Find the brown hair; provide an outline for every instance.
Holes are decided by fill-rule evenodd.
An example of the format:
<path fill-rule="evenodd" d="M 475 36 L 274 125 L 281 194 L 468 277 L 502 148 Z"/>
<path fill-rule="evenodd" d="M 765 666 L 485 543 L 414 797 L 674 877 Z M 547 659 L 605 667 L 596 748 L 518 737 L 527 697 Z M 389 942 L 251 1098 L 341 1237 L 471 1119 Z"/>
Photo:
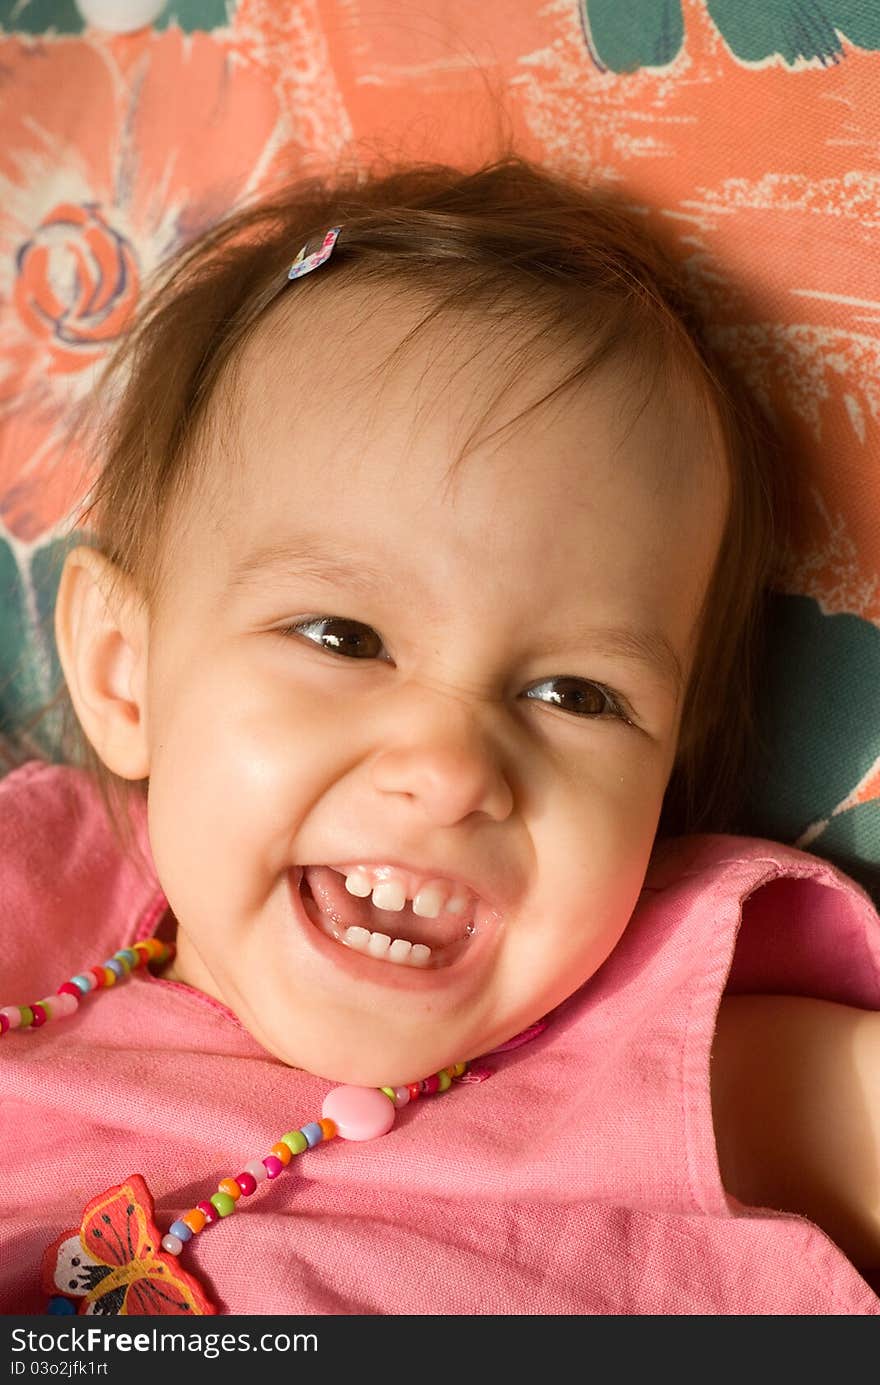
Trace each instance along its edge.
<path fill-rule="evenodd" d="M 561 343 L 576 350 L 576 366 L 550 394 L 575 386 L 611 358 L 636 365 L 653 388 L 689 384 L 695 405 L 706 412 L 707 437 L 721 433 L 731 496 L 725 531 L 702 611 L 693 667 L 685 697 L 678 753 L 665 800 L 659 835 L 701 830 L 746 831 L 740 819 L 750 757 L 758 748 L 754 688 L 782 491 L 765 422 L 705 339 L 679 272 L 634 216 L 606 195 L 549 173 L 518 157 L 505 157 L 471 173 L 433 164 L 337 181 L 303 180 L 226 218 L 174 260 L 106 369 L 99 399 L 117 393 L 101 442 L 104 466 L 77 522 L 89 521 L 90 541 L 135 582 L 149 604 L 160 594 L 163 544 L 178 500 L 195 482 L 209 450 L 195 445 L 234 378 L 234 364 L 284 288 L 287 269 L 297 249 L 332 225 L 344 228 L 329 263 L 288 290 L 318 303 L 331 282 L 354 281 L 430 303 L 416 330 L 443 313 L 493 304 L 505 310 L 505 327 L 535 327 L 522 354 L 523 367 Z M 146 781 L 132 786 L 109 773 L 86 740 L 67 704 L 64 758 L 93 769 L 113 822 L 128 842 L 126 793 L 145 791 Z"/>

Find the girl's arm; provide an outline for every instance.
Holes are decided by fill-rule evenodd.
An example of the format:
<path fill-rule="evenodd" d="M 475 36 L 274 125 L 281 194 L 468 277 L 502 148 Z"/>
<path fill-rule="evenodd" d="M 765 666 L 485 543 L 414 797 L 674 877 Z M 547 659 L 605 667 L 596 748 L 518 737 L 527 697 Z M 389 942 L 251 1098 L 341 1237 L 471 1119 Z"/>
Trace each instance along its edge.
<path fill-rule="evenodd" d="M 804 1214 L 826 1232 L 860 1270 L 880 1268 L 880 1014 L 821 1000 L 789 996 L 742 995 L 722 999 L 712 1054 L 712 1108 L 722 1181 L 727 1191 L 742 1203 Z"/>

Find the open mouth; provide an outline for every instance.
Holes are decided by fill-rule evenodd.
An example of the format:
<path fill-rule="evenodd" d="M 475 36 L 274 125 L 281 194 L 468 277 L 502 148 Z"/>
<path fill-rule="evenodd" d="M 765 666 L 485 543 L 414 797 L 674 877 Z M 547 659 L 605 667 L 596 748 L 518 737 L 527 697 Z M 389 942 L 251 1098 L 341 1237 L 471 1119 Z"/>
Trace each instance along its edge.
<path fill-rule="evenodd" d="M 413 912 L 411 900 L 405 901 L 402 910 L 381 909 L 369 898 L 359 898 L 346 892 L 343 875 L 329 866 L 304 866 L 300 871 L 299 892 L 306 916 L 326 936 L 348 948 L 392 965 L 428 969 L 450 966 L 467 947 L 477 928 L 473 918 L 445 911 L 435 918 L 420 917 Z"/>

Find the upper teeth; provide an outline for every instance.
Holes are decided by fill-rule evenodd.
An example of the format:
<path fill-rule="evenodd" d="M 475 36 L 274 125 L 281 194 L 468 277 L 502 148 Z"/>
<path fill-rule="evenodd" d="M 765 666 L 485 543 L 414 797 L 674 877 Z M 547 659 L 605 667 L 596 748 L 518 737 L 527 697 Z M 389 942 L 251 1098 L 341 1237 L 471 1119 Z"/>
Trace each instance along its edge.
<path fill-rule="evenodd" d="M 364 870 L 356 869 L 345 876 L 345 888 L 351 894 L 361 898 L 371 895 L 375 907 L 386 910 L 399 911 L 403 909 L 407 898 L 405 883 L 398 878 L 375 880 Z M 421 917 L 436 918 L 444 909 L 454 914 L 461 914 L 468 906 L 468 894 L 441 881 L 432 881 L 417 890 L 412 902 L 413 913 Z"/>

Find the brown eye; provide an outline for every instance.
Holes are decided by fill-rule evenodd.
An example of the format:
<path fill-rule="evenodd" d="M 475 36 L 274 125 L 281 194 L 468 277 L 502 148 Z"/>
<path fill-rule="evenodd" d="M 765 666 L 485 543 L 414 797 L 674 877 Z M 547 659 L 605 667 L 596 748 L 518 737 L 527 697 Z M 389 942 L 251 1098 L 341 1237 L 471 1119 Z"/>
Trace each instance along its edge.
<path fill-rule="evenodd" d="M 378 658 L 383 648 L 382 640 L 372 628 L 355 621 L 342 618 L 323 617 L 309 619 L 287 627 L 281 633 L 290 634 L 301 634 L 310 641 L 334 653 L 355 658 Z"/>
<path fill-rule="evenodd" d="M 565 676 L 561 676 L 543 681 L 527 691 L 525 697 L 546 701 L 576 715 L 593 718 L 609 715 L 627 721 L 623 708 L 614 696 L 600 685 L 586 680 Z"/>

